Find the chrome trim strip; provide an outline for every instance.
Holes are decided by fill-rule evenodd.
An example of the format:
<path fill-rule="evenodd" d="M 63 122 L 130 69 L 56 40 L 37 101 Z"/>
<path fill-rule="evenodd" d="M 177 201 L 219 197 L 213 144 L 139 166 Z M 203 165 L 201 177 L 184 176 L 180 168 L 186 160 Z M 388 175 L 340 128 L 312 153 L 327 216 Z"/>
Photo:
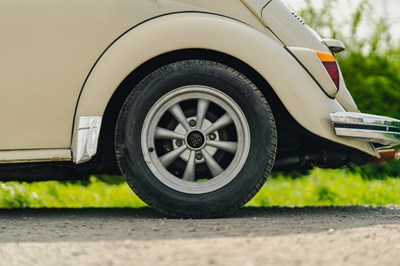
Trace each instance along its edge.
<path fill-rule="evenodd" d="M 338 112 L 334 113 L 329 114 L 331 115 L 332 122 L 337 123 L 356 124 L 360 124 L 365 125 L 367 124 L 372 125 L 385 125 L 389 126 L 398 127 L 400 130 L 400 120 L 388 117 L 368 114 L 351 112 Z"/>
<path fill-rule="evenodd" d="M 350 112 L 339 112 L 337 113 L 331 113 L 330 116 L 337 135 L 343 137 L 351 137 L 365 140 L 369 142 L 376 143 L 392 147 L 400 145 L 400 120 L 388 117 L 367 114 Z"/>
<path fill-rule="evenodd" d="M 101 116 L 82 116 L 78 118 L 77 124 L 78 126 L 76 133 L 75 131 L 72 144 L 72 152 L 73 162 L 77 164 L 83 163 L 88 161 L 95 155 L 97 151 L 98 141 L 100 133 L 102 118 Z"/>
<path fill-rule="evenodd" d="M 346 50 L 346 48 L 343 42 L 340 41 L 335 39 L 323 39 L 323 42 L 329 47 L 331 51 L 335 53 L 339 53 Z"/>
<path fill-rule="evenodd" d="M 48 162 L 52 162 L 71 161 L 71 153 L 70 149 L 41 149 L 37 150 L 6 150 L 0 151 L 0 164 L 19 163 Z"/>

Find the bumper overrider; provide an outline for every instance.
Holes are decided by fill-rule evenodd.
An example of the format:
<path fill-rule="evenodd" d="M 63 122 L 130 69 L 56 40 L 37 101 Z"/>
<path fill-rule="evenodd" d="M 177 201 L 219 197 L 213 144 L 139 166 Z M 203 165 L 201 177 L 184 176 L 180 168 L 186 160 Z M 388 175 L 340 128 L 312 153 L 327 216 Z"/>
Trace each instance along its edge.
<path fill-rule="evenodd" d="M 400 154 L 400 150 L 398 150 L 400 143 L 400 120 L 387 117 L 353 112 L 339 112 L 335 113 L 331 113 L 330 115 L 336 134 L 341 137 L 346 137 L 355 138 L 367 141 L 373 144 L 381 156 L 381 160 L 374 161 L 378 163 L 393 160 L 399 160 Z"/>

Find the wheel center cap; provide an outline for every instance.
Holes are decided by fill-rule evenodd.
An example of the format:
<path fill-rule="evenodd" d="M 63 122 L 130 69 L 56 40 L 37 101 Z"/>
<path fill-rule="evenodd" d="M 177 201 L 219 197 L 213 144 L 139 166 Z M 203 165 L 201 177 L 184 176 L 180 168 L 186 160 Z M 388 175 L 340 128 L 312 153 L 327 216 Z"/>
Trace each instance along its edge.
<path fill-rule="evenodd" d="M 203 146 L 205 142 L 205 138 L 204 134 L 200 131 L 196 130 L 194 130 L 187 135 L 187 144 L 190 148 L 194 149 L 198 149 L 202 147 Z"/>

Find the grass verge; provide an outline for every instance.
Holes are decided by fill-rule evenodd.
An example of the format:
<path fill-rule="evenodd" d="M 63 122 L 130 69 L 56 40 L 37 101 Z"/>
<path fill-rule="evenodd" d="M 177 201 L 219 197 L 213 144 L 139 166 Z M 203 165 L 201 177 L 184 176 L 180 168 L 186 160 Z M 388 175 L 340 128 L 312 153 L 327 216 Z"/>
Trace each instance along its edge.
<path fill-rule="evenodd" d="M 269 179 L 261 190 L 246 206 L 262 207 L 277 206 L 294 206 L 298 207 L 309 206 L 332 206 L 365 205 L 379 206 L 386 205 L 400 205 L 400 178 L 388 178 L 381 180 L 365 180 L 359 175 L 340 170 L 322 170 L 316 169 L 306 176 L 297 179 L 281 176 Z M 136 208 L 146 206 L 130 189 L 126 183 L 108 184 L 92 176 L 88 182 L 60 182 L 52 181 L 27 183 L 23 182 L 0 182 L 0 208 L 73 208 L 100 207 L 104 208 L 113 207 L 131 207 Z"/>

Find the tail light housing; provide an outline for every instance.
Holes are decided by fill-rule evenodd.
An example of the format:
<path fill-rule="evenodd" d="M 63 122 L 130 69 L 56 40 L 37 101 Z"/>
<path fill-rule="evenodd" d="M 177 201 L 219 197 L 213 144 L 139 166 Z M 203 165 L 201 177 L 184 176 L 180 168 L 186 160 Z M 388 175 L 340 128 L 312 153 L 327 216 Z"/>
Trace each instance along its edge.
<path fill-rule="evenodd" d="M 339 90 L 340 78 L 339 72 L 339 68 L 336 61 L 336 58 L 330 53 L 320 51 L 316 51 L 316 53 L 318 57 L 324 66 L 329 75 L 334 83 L 337 89 Z"/>

